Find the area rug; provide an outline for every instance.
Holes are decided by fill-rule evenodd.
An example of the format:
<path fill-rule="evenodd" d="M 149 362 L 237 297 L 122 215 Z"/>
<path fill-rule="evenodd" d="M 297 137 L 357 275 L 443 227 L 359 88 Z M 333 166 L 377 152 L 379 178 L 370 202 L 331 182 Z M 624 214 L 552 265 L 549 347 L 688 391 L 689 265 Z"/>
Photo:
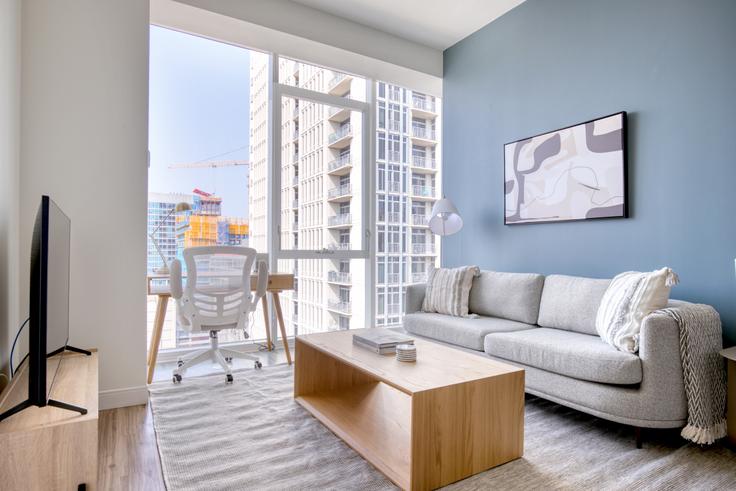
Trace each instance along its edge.
<path fill-rule="evenodd" d="M 179 385 L 164 382 L 150 386 L 150 398 L 156 435 L 165 483 L 169 491 L 209 490 L 373 490 L 396 489 L 386 478 L 292 400 L 293 369 L 285 364 L 257 370 L 238 371 L 232 385 L 225 384 L 223 375 L 186 379 Z M 677 431 L 646 431 L 644 449 L 636 450 L 631 428 L 608 422 L 532 396 L 526 402 L 524 454 L 522 458 L 448 486 L 448 490 L 521 490 L 632 489 L 701 490 L 732 489 L 736 484 L 736 453 L 720 445 L 702 447 L 682 441 Z"/>

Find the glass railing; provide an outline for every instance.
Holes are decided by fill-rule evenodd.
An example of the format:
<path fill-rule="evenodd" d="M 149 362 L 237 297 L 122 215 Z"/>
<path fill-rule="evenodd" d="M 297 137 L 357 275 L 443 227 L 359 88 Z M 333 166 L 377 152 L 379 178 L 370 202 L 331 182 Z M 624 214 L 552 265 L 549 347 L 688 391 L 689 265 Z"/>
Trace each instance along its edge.
<path fill-rule="evenodd" d="M 351 274 L 347 272 L 329 271 L 328 274 L 328 282 L 338 283 L 351 284 Z"/>
<path fill-rule="evenodd" d="M 397 223 L 401 221 L 401 214 L 399 213 L 387 213 L 386 216 L 386 221 L 390 223 Z"/>
<path fill-rule="evenodd" d="M 436 140 L 436 134 L 435 130 L 421 127 L 419 126 L 412 126 L 412 134 L 414 137 L 432 141 Z"/>
<path fill-rule="evenodd" d="M 328 139 L 330 144 L 334 143 L 339 140 L 350 135 L 352 130 L 350 123 L 341 127 L 335 132 L 329 135 Z"/>
<path fill-rule="evenodd" d="M 350 153 L 342 156 L 332 161 L 328 165 L 328 171 L 332 171 L 345 166 L 350 165 L 351 161 L 351 157 Z"/>
<path fill-rule="evenodd" d="M 429 186 L 417 185 L 412 185 L 412 193 L 414 196 L 427 197 L 434 197 L 435 193 L 434 188 Z"/>
<path fill-rule="evenodd" d="M 327 304 L 329 309 L 344 313 L 351 313 L 351 302 L 347 301 L 328 300 Z"/>
<path fill-rule="evenodd" d="M 390 181 L 386 184 L 386 188 L 388 192 L 392 192 L 399 193 L 402 191 L 400 182 L 396 182 Z"/>
<path fill-rule="evenodd" d="M 399 121 L 389 119 L 388 122 L 387 126 L 390 131 L 400 132 L 401 130 L 401 122 Z"/>
<path fill-rule="evenodd" d="M 412 215 L 412 224 L 416 226 L 428 226 L 429 217 L 426 215 Z"/>
<path fill-rule="evenodd" d="M 433 254 L 435 250 L 434 244 L 423 244 L 412 244 L 412 252 L 415 254 Z"/>
<path fill-rule="evenodd" d="M 328 247 L 329 250 L 351 250 L 351 243 L 347 242 L 343 242 L 341 243 L 333 244 L 329 246 Z"/>
<path fill-rule="evenodd" d="M 349 75 L 342 73 L 333 77 L 328 84 L 328 90 L 331 90 L 336 86 L 342 81 L 346 79 Z"/>
<path fill-rule="evenodd" d="M 416 167 L 431 169 L 436 169 L 436 161 L 434 158 L 418 156 L 412 156 L 412 165 Z"/>
<path fill-rule="evenodd" d="M 351 224 L 351 214 L 347 213 L 343 214 L 339 214 L 328 218 L 328 226 L 335 226 Z"/>
<path fill-rule="evenodd" d="M 393 162 L 401 162 L 401 156 L 400 152 L 396 151 L 391 151 L 387 152 L 387 160 Z"/>
<path fill-rule="evenodd" d="M 412 107 L 414 108 L 423 110 L 429 112 L 436 112 L 436 106 L 434 101 L 422 98 L 414 97 L 412 99 Z"/>
<path fill-rule="evenodd" d="M 294 199 L 292 202 L 292 208 L 298 208 L 299 206 L 299 204 L 298 199 Z"/>
<path fill-rule="evenodd" d="M 396 273 L 391 273 L 393 274 L 387 274 L 386 277 L 386 283 L 389 284 L 398 284 L 400 281 L 400 274 Z"/>
<path fill-rule="evenodd" d="M 351 193 L 351 184 L 344 184 L 331 189 L 328 192 L 328 198 L 333 199 L 331 198 L 336 198 L 348 195 Z"/>

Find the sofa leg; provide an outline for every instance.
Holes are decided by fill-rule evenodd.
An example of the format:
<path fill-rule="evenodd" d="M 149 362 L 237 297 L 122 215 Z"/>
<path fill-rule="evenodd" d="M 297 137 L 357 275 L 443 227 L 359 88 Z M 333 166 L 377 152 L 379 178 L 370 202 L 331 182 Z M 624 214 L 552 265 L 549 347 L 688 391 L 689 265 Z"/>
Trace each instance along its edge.
<path fill-rule="evenodd" d="M 635 432 L 635 436 L 636 448 L 641 450 L 642 446 L 642 428 L 640 427 L 636 427 L 634 428 Z"/>

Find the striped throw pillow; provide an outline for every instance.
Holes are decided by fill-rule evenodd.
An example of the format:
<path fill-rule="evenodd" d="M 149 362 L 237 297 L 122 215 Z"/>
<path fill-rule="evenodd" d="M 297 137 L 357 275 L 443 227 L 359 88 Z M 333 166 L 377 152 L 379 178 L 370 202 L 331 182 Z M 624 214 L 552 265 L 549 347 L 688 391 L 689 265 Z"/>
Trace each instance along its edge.
<path fill-rule="evenodd" d="M 425 296 L 422 308 L 424 312 L 438 313 L 463 317 L 469 317 L 469 296 L 473 278 L 481 273 L 478 266 L 466 266 L 452 269 L 431 267 L 429 271 Z"/>
<path fill-rule="evenodd" d="M 653 311 L 664 308 L 668 304 L 671 287 L 679 282 L 679 277 L 669 268 L 663 268 L 649 273 L 635 272 L 627 272 L 617 275 L 611 282 L 603 296 L 596 316 L 596 330 L 603 340 L 620 350 L 635 353 L 639 351 L 639 335 L 643 319 Z"/>

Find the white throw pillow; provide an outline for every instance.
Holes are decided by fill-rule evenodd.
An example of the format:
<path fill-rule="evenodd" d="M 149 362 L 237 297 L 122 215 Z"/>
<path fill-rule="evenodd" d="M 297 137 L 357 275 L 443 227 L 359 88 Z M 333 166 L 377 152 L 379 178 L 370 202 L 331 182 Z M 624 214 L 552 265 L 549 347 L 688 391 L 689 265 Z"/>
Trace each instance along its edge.
<path fill-rule="evenodd" d="M 677 284 L 680 278 L 669 268 L 663 268 L 649 273 L 635 272 L 627 272 L 617 275 L 611 282 L 603 296 L 596 318 L 596 330 L 602 339 L 620 350 L 635 353 L 639 351 L 639 335 L 643 319 L 653 311 L 664 308 L 668 303 L 671 286 Z"/>
<path fill-rule="evenodd" d="M 466 266 L 452 269 L 430 267 L 422 311 L 464 317 L 469 317 L 469 296 L 473 278 L 481 273 L 478 266 Z"/>

